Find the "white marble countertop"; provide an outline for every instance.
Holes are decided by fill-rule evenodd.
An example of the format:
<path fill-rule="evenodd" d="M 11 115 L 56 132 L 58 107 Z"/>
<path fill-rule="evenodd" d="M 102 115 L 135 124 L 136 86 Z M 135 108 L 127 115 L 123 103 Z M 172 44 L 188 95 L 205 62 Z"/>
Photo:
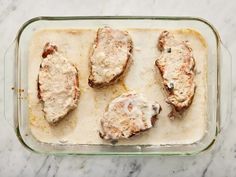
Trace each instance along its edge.
<path fill-rule="evenodd" d="M 0 88 L 1 92 L 0 99 L 0 111 L 1 115 L 0 124 L 0 176 L 8 177 L 13 176 L 25 177 L 32 176 L 46 176 L 50 177 L 61 176 L 110 176 L 114 177 L 123 176 L 132 177 L 153 176 L 177 176 L 181 177 L 196 176 L 209 177 L 213 176 L 218 177 L 226 176 L 231 177 L 236 177 L 236 120 L 234 119 L 236 115 L 236 105 L 233 105 L 232 118 L 229 125 L 215 145 L 213 150 L 205 152 L 196 156 L 186 157 L 114 157 L 104 156 L 100 157 L 61 156 L 48 156 L 36 154 L 28 151 L 20 144 L 13 130 L 4 119 L 3 106 L 3 65 L 0 66 Z M 3 56 L 6 49 L 14 38 L 17 31 L 23 23 L 33 17 L 40 16 L 50 16 L 87 15 L 91 16 L 102 15 L 141 15 L 164 16 L 196 16 L 204 18 L 211 22 L 218 30 L 221 36 L 222 40 L 231 52 L 233 57 L 236 56 L 236 20 L 235 16 L 236 6 L 236 1 L 210 0 L 195 1 L 191 0 L 186 1 L 184 0 L 173 1 L 147 0 L 124 0 L 120 1 L 116 0 L 106 0 L 94 1 L 90 0 L 84 1 L 80 0 L 62 1 L 54 0 L 50 1 L 44 0 L 35 1 L 25 0 L 0 0 L 0 47 L 1 61 L 3 64 Z M 236 69 L 233 72 L 233 98 L 236 98 Z M 235 61 L 233 61 L 233 68 L 236 67 Z M 236 99 L 232 99 L 235 103 Z"/>

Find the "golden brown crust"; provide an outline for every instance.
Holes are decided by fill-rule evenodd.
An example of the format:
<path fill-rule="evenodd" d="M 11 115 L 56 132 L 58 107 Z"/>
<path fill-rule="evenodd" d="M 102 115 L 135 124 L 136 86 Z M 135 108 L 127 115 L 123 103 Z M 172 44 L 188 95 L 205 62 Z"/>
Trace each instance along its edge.
<path fill-rule="evenodd" d="M 169 33 L 168 31 L 163 31 L 159 37 L 158 41 L 158 45 L 157 46 L 160 51 L 163 51 L 164 49 L 165 44 L 166 46 L 166 37 L 168 37 Z"/>
<path fill-rule="evenodd" d="M 52 54 L 58 50 L 56 45 L 53 45 L 48 42 L 47 42 L 44 47 L 44 50 L 42 54 L 42 57 L 45 58 L 49 55 Z"/>

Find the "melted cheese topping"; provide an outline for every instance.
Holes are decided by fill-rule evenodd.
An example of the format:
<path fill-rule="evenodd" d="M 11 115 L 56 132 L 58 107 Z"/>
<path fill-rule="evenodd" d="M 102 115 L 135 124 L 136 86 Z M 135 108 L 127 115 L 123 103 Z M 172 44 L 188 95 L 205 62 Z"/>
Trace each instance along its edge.
<path fill-rule="evenodd" d="M 40 70 L 39 75 L 39 81 L 41 94 L 41 98 L 43 102 L 43 110 L 45 113 L 45 117 L 49 123 L 54 123 L 67 114 L 69 110 L 73 109 L 77 106 L 78 102 L 77 95 L 79 91 L 77 81 L 77 75 L 78 73 L 76 69 L 72 64 L 68 62 L 68 60 L 57 52 L 52 55 L 48 55 L 47 58 L 43 59 Z"/>
<path fill-rule="evenodd" d="M 131 48 L 131 39 L 128 34 L 128 33 L 123 31 L 112 29 L 107 27 L 105 28 L 100 28 L 97 33 L 97 38 L 93 47 L 93 49 L 92 54 L 90 58 L 91 64 L 91 76 L 96 83 L 101 83 L 103 82 L 108 83 L 113 80 L 116 76 L 123 72 L 125 66 L 129 57 Z"/>
<path fill-rule="evenodd" d="M 117 98 L 112 101 L 109 105 L 107 110 L 104 115 L 104 116 L 101 120 L 102 128 L 104 139 L 113 139 L 127 138 L 141 131 L 143 131 L 152 127 L 152 118 L 156 118 L 157 114 L 159 114 L 161 108 L 158 103 L 150 104 L 141 94 L 137 94 L 134 92 L 130 92 L 123 94 Z"/>

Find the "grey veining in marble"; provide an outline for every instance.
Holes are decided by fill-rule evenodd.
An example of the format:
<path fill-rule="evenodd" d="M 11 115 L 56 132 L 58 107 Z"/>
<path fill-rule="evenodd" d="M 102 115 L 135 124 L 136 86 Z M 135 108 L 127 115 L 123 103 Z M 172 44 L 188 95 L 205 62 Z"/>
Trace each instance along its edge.
<path fill-rule="evenodd" d="M 49 156 L 41 155 L 30 152 L 23 147 L 18 141 L 13 130 L 4 119 L 3 115 L 3 65 L 0 65 L 0 89 L 1 93 L 0 98 L 0 111 L 1 115 L 0 124 L 0 177 L 23 177 L 29 177 L 33 176 L 38 177 L 46 176 L 50 177 L 69 176 L 81 176 L 86 177 L 90 176 L 135 177 L 173 176 L 178 177 L 198 176 L 207 177 L 236 177 L 236 105 L 233 103 L 232 112 L 232 117 L 226 130 L 222 132 L 213 150 L 195 156 L 187 157 L 110 157 L 106 156 L 102 157 L 68 156 Z M 199 1 L 193 0 L 164 1 L 156 0 L 106 0 L 94 1 L 90 0 L 84 1 L 80 0 L 62 1 L 54 0 L 50 1 L 44 0 L 37 1 L 23 0 L 0 0 L 0 59 L 3 64 L 3 55 L 6 49 L 14 39 L 17 31 L 24 22 L 33 17 L 38 16 L 89 15 L 140 15 L 173 16 L 196 16 L 204 18 L 211 22 L 218 30 L 224 43 L 231 52 L 233 57 L 233 68 L 236 66 L 234 56 L 236 56 L 236 20 L 235 16 L 236 8 L 236 1 L 211 0 L 203 0 Z M 233 101 L 236 102 L 236 69 L 233 70 Z"/>

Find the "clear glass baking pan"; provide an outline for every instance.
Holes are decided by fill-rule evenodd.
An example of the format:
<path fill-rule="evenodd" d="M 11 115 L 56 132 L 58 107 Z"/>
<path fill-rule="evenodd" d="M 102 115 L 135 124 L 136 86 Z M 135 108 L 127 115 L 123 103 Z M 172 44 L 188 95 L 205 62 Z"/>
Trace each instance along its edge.
<path fill-rule="evenodd" d="M 222 44 L 218 33 L 214 27 L 206 21 L 200 18 L 184 17 L 135 17 L 131 16 L 119 17 L 74 17 L 36 17 L 24 23 L 18 33 L 14 42 L 8 49 L 5 55 L 5 118 L 14 129 L 19 140 L 25 147 L 35 152 L 51 154 L 75 154 L 98 155 L 176 155 L 190 155 L 199 153 L 208 149 L 213 145 L 222 128 L 230 117 L 231 109 L 231 58 L 229 53 Z M 107 145 L 55 144 L 39 142 L 30 132 L 28 114 L 28 64 L 28 54 L 29 42 L 35 31 L 46 28 L 54 28 L 58 29 L 73 28 L 97 28 L 103 26 L 111 26 L 117 28 L 164 28 L 168 29 L 185 28 L 189 28 L 194 29 L 199 32 L 205 39 L 208 45 L 207 78 L 207 91 L 208 95 L 207 104 L 208 113 L 207 122 L 207 131 L 201 140 L 190 144 L 152 145 Z"/>

